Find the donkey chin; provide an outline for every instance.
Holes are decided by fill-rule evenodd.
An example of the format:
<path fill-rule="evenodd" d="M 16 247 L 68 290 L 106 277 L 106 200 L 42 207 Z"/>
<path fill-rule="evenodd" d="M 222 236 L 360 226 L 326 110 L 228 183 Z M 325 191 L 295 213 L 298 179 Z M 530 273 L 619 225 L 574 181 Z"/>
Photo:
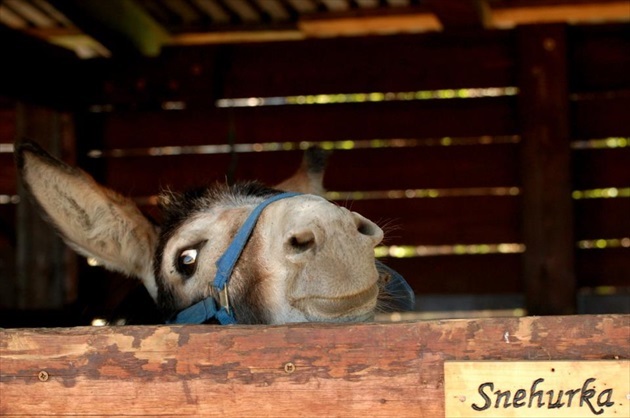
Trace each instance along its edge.
<path fill-rule="evenodd" d="M 367 321 L 373 320 L 379 293 L 379 287 L 376 283 L 368 288 L 357 293 L 345 296 L 336 297 L 324 296 L 311 296 L 299 298 L 292 301 L 291 305 L 303 312 L 307 320 L 311 322 L 344 322 Z"/>

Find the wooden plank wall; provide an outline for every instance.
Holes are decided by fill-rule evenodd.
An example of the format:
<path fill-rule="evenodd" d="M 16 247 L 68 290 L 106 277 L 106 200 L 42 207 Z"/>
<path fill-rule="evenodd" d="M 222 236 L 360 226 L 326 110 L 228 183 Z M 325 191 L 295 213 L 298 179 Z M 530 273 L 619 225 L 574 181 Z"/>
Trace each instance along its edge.
<path fill-rule="evenodd" d="M 132 416 L 345 417 L 445 417 L 444 361 L 503 360 L 508 370 L 510 361 L 618 360 L 629 361 L 629 315 L 538 317 L 412 322 L 393 324 L 306 324 L 270 327 L 242 326 L 77 327 L 73 328 L 4 330 L 0 332 L 0 414 L 4 416 L 51 416 L 69 414 L 76 416 Z M 617 405 L 622 416 L 629 405 Z"/>
<path fill-rule="evenodd" d="M 74 255 L 54 232 L 52 226 L 41 217 L 39 212 L 29 200 L 23 190 L 17 183 L 12 151 L 13 140 L 17 137 L 24 137 L 36 140 L 52 154 L 72 164 L 76 150 L 75 141 L 73 132 L 74 126 L 70 113 L 53 109 L 47 106 L 41 106 L 6 100 L 0 104 L 1 125 L 0 140 L 1 147 L 0 158 L 2 179 L 0 184 L 0 287 L 2 295 L 0 299 L 0 307 L 23 309 L 61 309 L 76 299 L 77 286 L 76 281 L 76 260 Z"/>
<path fill-rule="evenodd" d="M 311 40 L 298 43 L 253 44 L 166 50 L 162 62 L 113 70 L 106 84 L 104 103 L 112 105 L 115 111 L 90 115 L 102 151 L 159 146 L 224 144 L 232 139 L 237 143 L 301 142 L 389 139 L 509 137 L 518 132 L 515 96 L 459 100 L 391 101 L 310 105 L 214 108 L 214 101 L 225 98 L 269 97 L 346 93 L 409 92 L 425 90 L 515 86 L 515 33 L 507 32 L 480 32 L 474 36 L 426 35 Z M 372 149 L 334 150 L 324 182 L 328 191 L 376 191 L 439 188 L 519 187 L 518 144 L 508 143 L 454 147 L 425 146 Z M 387 245 L 440 245 L 520 242 L 519 196 L 475 196 L 437 199 L 378 199 L 342 201 L 369 218 L 389 226 Z M 386 260 L 409 280 L 417 293 L 501 293 L 522 291 L 519 254 L 493 255 L 449 256 Z M 145 157 L 102 158 L 97 162 L 104 182 L 127 193 L 145 196 L 157 193 L 160 185 L 178 189 L 210 180 L 223 180 L 232 163 L 230 154 Z M 298 167 L 300 150 L 239 154 L 234 177 L 239 180 L 257 178 L 273 185 Z M 164 101 L 185 102 L 186 111 L 164 111 L 160 109 Z"/>
<path fill-rule="evenodd" d="M 592 27 L 583 31 L 577 30 L 572 34 L 575 44 L 569 51 L 569 60 L 573 65 L 569 81 L 571 95 L 570 108 L 571 137 L 576 140 L 622 136 L 627 138 L 630 131 L 630 121 L 627 116 L 627 111 L 630 107 L 629 79 L 627 73 L 630 69 L 630 57 L 627 53 L 619 54 L 613 51 L 629 50 L 630 36 L 627 25 L 619 32 L 613 27 Z M 630 159 L 630 147 L 611 149 L 574 149 L 573 154 L 573 190 L 585 190 L 609 187 L 628 187 L 630 183 L 630 172 L 628 168 Z M 630 198 L 617 199 L 588 199 L 575 201 L 575 236 L 576 240 L 593 239 L 597 237 L 630 236 Z M 579 286 L 617 285 L 627 285 L 630 277 L 627 248 L 614 248 L 601 251 L 577 250 L 576 267 Z"/>
<path fill-rule="evenodd" d="M 15 197 L 12 203 L 10 198 L 17 195 L 15 169 L 12 156 L 9 152 L 0 152 L 0 197 L 1 201 L 0 208 L 0 306 L 7 307 L 14 305 L 16 292 L 15 281 L 10 279 L 15 277 L 16 250 L 17 242 L 16 219 L 16 208 Z M 14 141 L 16 134 L 16 114 L 15 103 L 10 100 L 0 100 L 0 144 L 10 144 Z"/>
<path fill-rule="evenodd" d="M 428 189 L 459 191 L 461 195 L 399 199 L 340 199 L 357 211 L 387 227 L 386 244 L 429 247 L 507 243 L 541 245 L 547 237 L 526 238 L 523 203 L 534 193 L 525 181 L 532 166 L 524 159 L 524 116 L 529 114 L 521 95 L 455 99 L 391 100 L 325 104 L 216 108 L 217 99 L 298 96 L 303 95 L 434 91 L 446 89 L 523 87 L 523 70 L 539 71 L 534 56 L 525 54 L 526 29 L 457 34 L 446 33 L 355 38 L 324 39 L 266 44 L 244 44 L 165 49 L 160 59 L 126 62 L 86 62 L 84 72 L 102 81 L 83 91 L 92 111 L 77 114 L 79 162 L 103 182 L 124 193 L 140 198 L 156 194 L 161 186 L 180 189 L 225 178 L 228 172 L 236 179 L 257 179 L 274 184 L 298 166 L 301 151 L 254 152 L 231 154 L 172 155 L 148 156 L 139 151 L 150 147 L 291 142 L 314 142 L 411 139 L 417 144 L 385 148 L 361 148 L 334 150 L 324 184 L 330 191 L 357 192 Z M 630 106 L 630 41 L 627 24 L 593 26 L 543 26 L 538 30 L 543 56 L 548 35 L 561 42 L 562 50 L 555 54 L 562 70 L 549 82 L 567 86 L 556 94 L 565 110 L 560 114 L 541 114 L 536 124 L 560 117 L 565 138 L 548 137 L 548 141 L 564 140 L 560 147 L 586 140 L 630 136 L 630 122 L 623 110 Z M 569 200 L 565 194 L 565 204 L 555 219 L 573 218 L 568 232 L 555 229 L 567 258 L 554 269 L 568 271 L 564 301 L 548 313 L 572 312 L 574 288 L 629 285 L 628 248 L 574 249 L 577 241 L 630 237 L 630 198 Z M 539 266 L 528 273 L 523 264 L 555 262 L 544 255 L 533 261 L 516 252 L 398 258 L 386 258 L 386 262 L 401 272 L 419 294 L 523 293 L 534 278 L 556 280 Z M 565 191 L 630 186 L 630 148 L 574 148 L 568 152 L 570 173 Z M 543 296 L 539 290 L 531 307 L 538 314 Z M 104 153 L 100 159 L 84 157 L 93 149 Z M 491 188 L 513 191 L 497 195 L 486 191 Z M 535 152 L 529 157 L 545 162 L 544 155 Z M 546 166 L 553 180 L 554 160 Z M 184 106 L 184 110 L 164 110 Z"/>

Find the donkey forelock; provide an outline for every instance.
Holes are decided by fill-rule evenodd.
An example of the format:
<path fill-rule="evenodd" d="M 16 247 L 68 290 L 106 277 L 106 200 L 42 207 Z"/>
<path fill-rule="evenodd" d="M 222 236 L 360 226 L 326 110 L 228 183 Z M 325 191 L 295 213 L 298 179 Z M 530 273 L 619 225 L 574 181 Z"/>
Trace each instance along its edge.
<path fill-rule="evenodd" d="M 200 187 L 179 193 L 168 190 L 163 190 L 158 199 L 158 204 L 163 217 L 160 227 L 165 231 L 171 230 L 183 221 L 200 212 L 208 211 L 217 206 L 234 207 L 253 205 L 269 197 L 282 192 L 255 181 L 243 182 L 232 185 L 217 183 L 211 187 Z"/>

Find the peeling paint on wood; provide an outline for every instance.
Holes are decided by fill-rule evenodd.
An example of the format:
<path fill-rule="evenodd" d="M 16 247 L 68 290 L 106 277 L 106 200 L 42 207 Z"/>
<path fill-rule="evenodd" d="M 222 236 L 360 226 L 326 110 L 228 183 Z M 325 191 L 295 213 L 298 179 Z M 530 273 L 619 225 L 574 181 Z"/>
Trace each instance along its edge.
<path fill-rule="evenodd" d="M 130 416 L 148 415 L 270 417 L 318 416 L 429 417 L 444 416 L 444 360 L 583 360 L 626 359 L 630 358 L 630 315 L 601 315 L 597 316 L 536 317 L 515 319 L 454 320 L 389 324 L 306 324 L 268 327 L 246 326 L 163 326 L 1 330 L 0 335 L 0 415 L 37 416 L 69 414 L 77 415 Z M 293 365 L 291 374 L 285 370 L 289 362 Z M 48 379 L 40 379 L 41 372 L 47 373 Z"/>

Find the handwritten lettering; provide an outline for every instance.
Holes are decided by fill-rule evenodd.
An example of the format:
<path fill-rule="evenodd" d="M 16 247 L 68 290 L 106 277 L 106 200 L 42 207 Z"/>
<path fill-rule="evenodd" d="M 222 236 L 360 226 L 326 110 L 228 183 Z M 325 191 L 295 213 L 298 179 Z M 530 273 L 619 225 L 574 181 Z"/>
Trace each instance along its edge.
<path fill-rule="evenodd" d="M 608 408 L 614 405 L 612 388 L 605 389 L 598 393 L 595 386 L 596 378 L 589 378 L 584 381 L 582 387 L 544 390 L 544 378 L 539 378 L 533 381 L 529 389 L 523 388 L 507 390 L 495 389 L 495 382 L 485 382 L 479 385 L 478 393 L 481 398 L 482 403 L 474 402 L 471 406 L 474 411 L 483 411 L 493 407 L 497 409 L 518 408 L 537 408 L 558 409 L 569 408 L 573 406 L 586 407 L 595 415 L 600 415 Z M 579 404 L 576 400 L 579 396 Z"/>

